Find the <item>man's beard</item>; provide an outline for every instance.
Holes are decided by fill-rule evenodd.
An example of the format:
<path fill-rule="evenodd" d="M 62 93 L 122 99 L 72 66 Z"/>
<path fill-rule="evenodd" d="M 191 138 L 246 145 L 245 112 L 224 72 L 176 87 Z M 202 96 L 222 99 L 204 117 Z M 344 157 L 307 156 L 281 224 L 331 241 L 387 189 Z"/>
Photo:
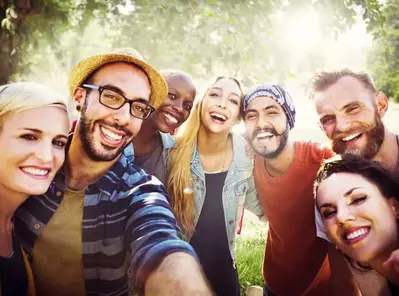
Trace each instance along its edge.
<path fill-rule="evenodd" d="M 132 133 L 127 129 L 116 124 L 111 124 L 101 120 L 93 120 L 89 119 L 86 115 L 87 103 L 86 104 L 87 98 L 81 111 L 79 132 L 79 136 L 83 146 L 84 151 L 89 158 L 95 161 L 111 161 L 118 157 L 130 142 L 126 143 L 126 145 L 122 145 L 118 148 L 113 148 L 102 145 L 99 142 L 98 145 L 102 148 L 96 148 L 95 141 L 93 136 L 96 124 L 100 126 L 101 122 L 105 126 L 111 126 L 117 130 L 121 130 L 125 133 L 127 138 L 131 137 Z"/>
<path fill-rule="evenodd" d="M 338 133 L 333 135 L 332 142 L 332 148 L 334 152 L 338 154 L 342 154 L 347 153 L 356 154 L 368 159 L 373 159 L 378 153 L 384 140 L 385 132 L 384 125 L 379 115 L 380 114 L 375 113 L 375 119 L 374 123 L 368 124 L 363 124 L 356 128 L 351 130 L 344 133 Z M 364 148 L 361 148 L 349 145 L 342 141 L 342 139 L 349 135 L 353 135 L 354 134 L 363 134 L 366 138 L 367 142 Z"/>
<path fill-rule="evenodd" d="M 287 144 L 290 129 L 288 124 L 287 122 L 285 130 L 281 133 L 279 134 L 273 127 L 262 129 L 256 129 L 253 134 L 251 140 L 251 145 L 255 152 L 261 156 L 267 159 L 271 159 L 275 158 L 283 151 Z M 270 152 L 261 151 L 255 148 L 253 144 L 258 134 L 263 132 L 268 132 L 272 134 L 276 137 L 279 141 L 278 147 L 274 151 Z"/>

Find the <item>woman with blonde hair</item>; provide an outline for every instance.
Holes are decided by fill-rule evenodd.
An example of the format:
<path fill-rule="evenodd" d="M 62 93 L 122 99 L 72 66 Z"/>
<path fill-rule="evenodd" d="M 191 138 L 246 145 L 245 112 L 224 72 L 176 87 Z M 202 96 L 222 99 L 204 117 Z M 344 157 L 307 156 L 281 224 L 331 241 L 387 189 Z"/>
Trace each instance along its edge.
<path fill-rule="evenodd" d="M 243 90 L 238 80 L 232 77 L 218 77 L 207 90 L 203 98 L 195 103 L 192 113 L 182 134 L 177 137 L 176 146 L 171 152 L 169 157 L 171 170 L 169 174 L 167 186 L 170 197 L 170 202 L 185 239 L 189 241 L 196 251 L 209 281 L 216 295 L 239 295 L 238 273 L 235 267 L 235 238 L 236 228 L 241 215 L 243 206 L 254 212 L 258 217 L 263 217 L 263 210 L 257 198 L 253 176 L 253 161 L 247 157 L 245 151 L 245 141 L 240 135 L 232 133 L 232 129 L 241 119 L 241 113 L 243 97 Z"/>
<path fill-rule="evenodd" d="M 47 191 L 54 176 L 64 161 L 65 149 L 69 127 L 66 101 L 58 94 L 46 87 L 36 83 L 21 82 L 0 86 L 0 145 L 1 149 L 0 168 L 0 296 L 34 295 L 33 279 L 29 265 L 18 241 L 17 233 L 14 229 L 13 222 L 14 213 L 21 204 L 31 195 L 40 195 Z"/>

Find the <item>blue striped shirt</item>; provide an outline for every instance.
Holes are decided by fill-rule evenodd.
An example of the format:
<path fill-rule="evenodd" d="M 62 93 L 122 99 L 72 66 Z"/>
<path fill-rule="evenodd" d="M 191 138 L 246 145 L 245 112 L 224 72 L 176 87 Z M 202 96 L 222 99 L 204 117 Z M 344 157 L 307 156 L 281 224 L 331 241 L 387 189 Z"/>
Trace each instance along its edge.
<path fill-rule="evenodd" d="M 180 232 L 168 201 L 167 194 L 164 187 L 159 180 L 141 170 L 133 164 L 133 148 L 130 144 L 123 152 L 120 158 L 107 173 L 94 184 L 88 185 L 85 195 L 82 226 L 82 257 L 84 269 L 86 295 L 129 295 L 127 270 L 131 267 L 133 284 L 135 291 L 142 292 L 147 277 L 167 255 L 173 252 L 186 252 L 197 258 L 191 246 L 179 238 Z M 47 192 L 43 195 L 30 197 L 16 212 L 15 228 L 26 251 L 31 257 L 35 241 L 60 205 L 66 188 L 66 178 L 62 168 L 57 174 Z"/>

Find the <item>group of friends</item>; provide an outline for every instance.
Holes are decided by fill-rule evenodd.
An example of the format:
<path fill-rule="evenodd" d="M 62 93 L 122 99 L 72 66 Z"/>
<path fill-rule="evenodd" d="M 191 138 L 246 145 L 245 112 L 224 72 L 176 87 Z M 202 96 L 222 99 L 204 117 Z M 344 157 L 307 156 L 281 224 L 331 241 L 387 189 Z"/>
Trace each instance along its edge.
<path fill-rule="evenodd" d="M 0 295 L 198 295 L 239 296 L 240 290 L 235 255 L 236 232 L 245 207 L 269 225 L 263 267 L 263 296 L 370 295 L 399 295 L 399 138 L 385 127 L 382 119 L 389 107 L 387 96 L 377 91 L 369 74 L 347 70 L 317 73 L 310 83 L 311 95 L 321 128 L 332 144 L 324 146 L 310 141 L 292 141 L 290 134 L 296 121 L 295 101 L 284 88 L 276 84 L 259 84 L 245 92 L 239 80 L 228 76 L 217 77 L 210 82 L 202 96 L 198 95 L 194 81 L 187 73 L 176 70 L 159 71 L 147 63 L 135 49 L 126 48 L 86 58 L 74 66 L 69 77 L 69 91 L 79 116 L 76 122 L 71 123 L 65 97 L 41 84 L 29 82 L 11 83 L 0 87 Z M 231 131 L 241 121 L 245 122 L 244 136 Z"/>

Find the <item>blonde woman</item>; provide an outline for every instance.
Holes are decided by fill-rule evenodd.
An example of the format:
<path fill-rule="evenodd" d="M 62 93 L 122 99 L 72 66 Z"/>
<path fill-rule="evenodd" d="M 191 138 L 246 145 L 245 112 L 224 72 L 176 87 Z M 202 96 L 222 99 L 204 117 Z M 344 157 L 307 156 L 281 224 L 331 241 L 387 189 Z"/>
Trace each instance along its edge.
<path fill-rule="evenodd" d="M 253 162 L 245 155 L 245 143 L 243 138 L 237 134 L 232 133 L 232 129 L 241 119 L 241 114 L 243 95 L 242 87 L 237 79 L 230 77 L 219 77 L 211 85 L 201 100 L 196 102 L 183 134 L 177 137 L 176 148 L 171 151 L 170 158 L 171 171 L 168 180 L 168 188 L 171 204 L 184 236 L 196 250 L 207 277 L 216 295 L 239 295 L 238 273 L 235 267 L 235 231 L 244 206 L 255 213 L 259 218 L 263 217 L 263 211 L 258 201 L 253 178 Z"/>
<path fill-rule="evenodd" d="M 0 166 L 0 296 L 7 296 L 33 295 L 34 291 L 31 271 L 19 243 L 13 227 L 13 218 L 15 210 L 31 195 L 37 195 L 46 193 L 55 174 L 64 161 L 65 147 L 67 140 L 69 125 L 66 103 L 61 96 L 49 89 L 39 84 L 22 82 L 0 86 L 0 145 L 1 149 Z"/>

